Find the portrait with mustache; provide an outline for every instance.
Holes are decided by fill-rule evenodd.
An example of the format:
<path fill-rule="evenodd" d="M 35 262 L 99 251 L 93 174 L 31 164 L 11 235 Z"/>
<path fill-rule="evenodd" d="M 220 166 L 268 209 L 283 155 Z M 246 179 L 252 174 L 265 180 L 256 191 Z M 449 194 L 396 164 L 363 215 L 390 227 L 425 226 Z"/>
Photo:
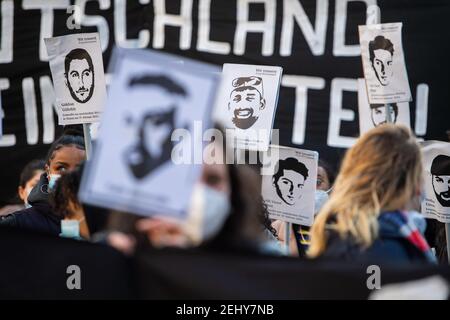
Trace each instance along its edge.
<path fill-rule="evenodd" d="M 85 49 L 78 48 L 69 52 L 66 56 L 64 61 L 66 85 L 68 87 L 70 94 L 75 101 L 79 103 L 85 103 L 90 100 L 93 94 L 95 85 L 94 74 L 94 69 L 91 57 Z"/>
<path fill-rule="evenodd" d="M 430 172 L 432 176 L 432 184 L 433 188 L 436 198 L 440 204 L 444 207 L 450 207 L 450 156 L 443 155 L 439 155 L 434 158 L 431 167 Z"/>
<path fill-rule="evenodd" d="M 175 143 L 171 140 L 171 136 L 176 127 L 176 116 L 179 99 L 185 99 L 188 95 L 185 89 L 178 83 L 169 77 L 162 75 L 145 74 L 136 76 L 130 79 L 128 85 L 130 92 L 130 97 L 134 102 L 133 106 L 129 106 L 134 109 L 134 118 L 130 116 L 126 119 L 129 125 L 133 125 L 135 129 L 134 141 L 124 154 L 125 161 L 130 171 L 135 178 L 140 180 L 144 178 L 152 172 L 171 160 L 171 154 Z"/>
<path fill-rule="evenodd" d="M 228 109 L 231 115 L 233 124 L 238 128 L 243 129 L 248 129 L 257 121 L 266 104 L 263 94 L 263 89 L 262 78 L 253 76 L 248 77 L 240 77 L 233 80 L 232 85 L 235 89 L 233 89 L 230 95 L 230 99 L 228 105 Z"/>

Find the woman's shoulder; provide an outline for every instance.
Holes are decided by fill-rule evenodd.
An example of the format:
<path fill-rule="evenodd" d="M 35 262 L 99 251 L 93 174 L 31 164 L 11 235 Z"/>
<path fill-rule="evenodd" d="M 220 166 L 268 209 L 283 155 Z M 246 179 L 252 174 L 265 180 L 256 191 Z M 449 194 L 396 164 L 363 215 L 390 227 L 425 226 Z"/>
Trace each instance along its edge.
<path fill-rule="evenodd" d="M 61 219 L 51 213 L 49 208 L 43 208 L 40 206 L 34 206 L 29 208 L 15 212 L 15 213 L 5 216 L 0 220 L 0 224 L 3 225 L 11 226 L 55 234 L 60 234 L 60 221 Z"/>

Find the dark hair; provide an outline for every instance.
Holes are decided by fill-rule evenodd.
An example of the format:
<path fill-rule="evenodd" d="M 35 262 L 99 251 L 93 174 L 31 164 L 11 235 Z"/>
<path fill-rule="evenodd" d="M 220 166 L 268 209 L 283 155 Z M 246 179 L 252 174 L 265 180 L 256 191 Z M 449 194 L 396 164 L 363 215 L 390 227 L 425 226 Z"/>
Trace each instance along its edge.
<path fill-rule="evenodd" d="M 238 87 L 234 89 L 233 89 L 231 93 L 236 92 L 241 92 L 247 90 L 253 90 L 257 91 L 260 95 L 261 96 L 262 96 L 260 91 L 256 88 L 252 86 L 240 86 L 242 87 Z"/>
<path fill-rule="evenodd" d="M 157 86 L 165 90 L 169 93 L 180 95 L 186 98 L 187 93 L 183 86 L 180 85 L 170 78 L 164 75 L 156 75 L 147 74 L 139 76 L 133 77 L 129 80 L 128 87 L 132 87 L 141 85 L 150 86 Z"/>
<path fill-rule="evenodd" d="M 45 163 L 48 165 L 53 158 L 55 152 L 63 147 L 68 146 L 74 146 L 81 150 L 85 150 L 85 145 L 83 136 L 80 136 L 78 131 L 71 129 L 67 129 L 58 139 L 54 141 L 49 150 L 46 157 Z"/>
<path fill-rule="evenodd" d="M 220 248 L 250 249 L 265 237 L 264 232 L 265 228 L 269 231 L 277 238 L 276 230 L 271 226 L 267 207 L 264 203 L 261 193 L 261 176 L 255 172 L 255 170 L 248 165 L 226 164 L 230 183 L 230 202 L 231 208 L 230 213 L 224 225 L 217 235 L 204 245 Z M 230 147 L 227 143 L 227 137 L 223 134 L 224 138 L 221 143 L 224 151 L 222 156 L 226 157 L 227 152 L 234 152 L 226 149 Z M 216 129 L 225 132 L 222 128 L 216 125 Z"/>
<path fill-rule="evenodd" d="M 70 66 L 70 62 L 73 60 L 81 60 L 86 59 L 88 64 L 91 71 L 94 72 L 93 63 L 91 58 L 89 54 L 86 50 L 81 48 L 76 48 L 78 49 L 74 49 L 67 54 L 64 61 L 65 70 L 65 74 L 67 78 L 68 77 L 67 73 L 68 73 Z"/>
<path fill-rule="evenodd" d="M 375 39 L 369 42 L 369 50 L 370 60 L 372 63 L 375 57 L 374 51 L 380 49 L 389 51 L 393 56 L 394 50 L 393 43 L 388 39 L 383 36 L 377 36 Z"/>
<path fill-rule="evenodd" d="M 323 168 L 327 175 L 330 184 L 330 188 L 333 185 L 336 178 L 336 172 L 332 166 L 327 162 L 325 160 L 319 159 L 318 164 L 318 166 Z"/>
<path fill-rule="evenodd" d="M 261 195 L 261 180 L 259 175 L 247 165 L 227 164 L 231 193 L 230 197 L 231 211 L 224 225 L 217 235 L 204 245 L 214 247 L 221 249 L 230 248 L 241 249 L 250 249 L 257 245 L 260 240 L 264 239 L 264 229 L 268 230 L 277 238 L 276 231 L 271 225 L 266 206 Z"/>
<path fill-rule="evenodd" d="M 62 218 L 66 217 L 68 213 L 67 209 L 70 201 L 74 203 L 79 204 L 78 197 L 78 193 L 80 185 L 81 178 L 83 170 L 84 164 L 82 163 L 79 167 L 72 171 L 66 173 L 59 178 L 56 183 L 54 190 L 50 195 L 50 203 L 54 210 L 54 214 Z"/>
<path fill-rule="evenodd" d="M 292 170 L 302 175 L 306 181 L 308 175 L 308 171 L 309 171 L 305 165 L 297 160 L 297 159 L 289 157 L 290 158 L 283 159 L 285 160 L 280 159 L 276 166 L 276 172 L 273 177 L 276 183 L 282 175 L 283 177 L 283 171 L 286 170 Z"/>
<path fill-rule="evenodd" d="M 433 175 L 450 175 L 450 156 L 444 155 L 441 154 L 434 158 L 431 165 L 430 172 Z"/>
<path fill-rule="evenodd" d="M 40 159 L 34 159 L 25 165 L 20 175 L 19 186 L 23 187 L 24 188 L 27 182 L 35 175 L 36 171 L 40 170 L 44 170 L 45 162 L 44 160 Z"/>

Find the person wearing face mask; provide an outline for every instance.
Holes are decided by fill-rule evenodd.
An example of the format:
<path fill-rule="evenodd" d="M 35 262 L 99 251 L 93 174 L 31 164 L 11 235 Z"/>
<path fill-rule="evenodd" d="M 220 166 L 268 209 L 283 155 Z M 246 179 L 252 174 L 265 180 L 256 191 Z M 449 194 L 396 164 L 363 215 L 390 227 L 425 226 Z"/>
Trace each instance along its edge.
<path fill-rule="evenodd" d="M 271 241 L 276 235 L 268 222 L 268 215 L 261 196 L 261 185 L 260 176 L 251 168 L 245 165 L 225 164 L 225 154 L 223 145 L 216 144 L 216 159 L 221 159 L 220 163 L 213 163 L 207 161 L 203 164 L 200 178 L 193 190 L 190 203 L 187 209 L 187 220 L 182 222 L 171 219 L 162 215 L 144 219 L 134 218 L 129 215 L 114 216 L 116 227 L 111 229 L 120 230 L 117 226 L 134 225 L 136 231 L 146 239 L 151 246 L 159 248 L 165 247 L 196 248 L 203 250 L 222 251 L 242 251 L 260 254 L 282 254 L 281 250 L 277 250 L 276 241 Z M 127 232 L 123 232 L 122 236 L 114 241 L 108 240 L 108 243 L 121 250 L 127 252 L 133 251 L 131 246 L 135 244 L 137 239 L 123 237 Z M 128 236 L 134 232 L 128 231 Z"/>
<path fill-rule="evenodd" d="M 335 173 L 331 166 L 324 160 L 320 159 L 318 164 L 317 177 L 317 181 L 315 197 L 315 215 L 317 215 L 328 199 L 330 193 L 335 179 Z M 310 227 L 297 224 L 292 224 L 292 229 L 290 230 L 289 253 L 292 256 L 297 256 L 301 258 L 305 258 L 310 242 Z M 284 248 L 285 227 L 286 225 L 284 221 L 277 220 L 272 223 L 279 237 L 280 243 Z"/>
<path fill-rule="evenodd" d="M 38 182 L 31 191 L 27 199 L 31 207 L 5 216 L 0 217 L 0 225 L 4 225 L 33 230 L 52 234 L 59 235 L 61 231 L 60 222 L 61 218 L 55 215 L 49 203 L 49 195 L 55 187 L 57 179 L 63 174 L 76 168 L 85 158 L 85 149 L 83 137 L 75 130 L 69 129 L 51 145 L 46 158 L 45 165 L 45 172 L 41 174 Z"/>
<path fill-rule="evenodd" d="M 28 196 L 33 187 L 38 183 L 40 176 L 43 172 L 45 163 L 44 160 L 35 159 L 29 162 L 23 169 L 20 175 L 18 190 L 18 197 L 22 203 L 19 205 L 10 205 L 0 209 L 0 216 L 7 215 L 20 210 L 27 208 L 31 206 L 28 202 Z"/>

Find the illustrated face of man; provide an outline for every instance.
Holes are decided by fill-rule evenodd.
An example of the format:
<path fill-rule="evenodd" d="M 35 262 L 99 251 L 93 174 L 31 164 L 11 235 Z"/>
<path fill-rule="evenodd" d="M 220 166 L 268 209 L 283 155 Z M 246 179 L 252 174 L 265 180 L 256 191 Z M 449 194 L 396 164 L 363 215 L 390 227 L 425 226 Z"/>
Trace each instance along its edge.
<path fill-rule="evenodd" d="M 391 78 L 393 75 L 393 58 L 391 53 L 387 50 L 382 49 L 374 50 L 374 58 L 372 62 L 372 65 L 375 71 L 376 76 L 379 81 L 381 85 L 385 86 L 389 85 Z"/>
<path fill-rule="evenodd" d="M 252 87 L 248 87 L 247 89 L 241 90 L 234 90 L 230 96 L 229 109 L 234 123 L 237 127 L 242 129 L 246 129 L 250 127 L 256 122 L 265 106 L 262 98 L 260 92 L 256 89 Z"/>
<path fill-rule="evenodd" d="M 384 106 L 379 106 L 381 107 L 371 108 L 371 118 L 373 123 L 375 127 L 380 125 L 386 123 L 386 107 Z M 389 107 L 390 117 L 393 121 L 395 123 L 397 119 L 393 107 Z"/>
<path fill-rule="evenodd" d="M 155 158 L 158 158 L 162 155 L 164 143 L 168 140 L 170 141 L 171 134 L 174 128 L 173 121 L 174 111 L 177 101 L 168 93 L 157 87 L 142 86 L 138 88 L 133 89 L 133 101 L 135 101 L 133 109 L 137 111 L 136 121 L 142 121 L 139 130 L 142 130 L 142 138 L 143 146 L 150 155 Z M 150 115 L 146 110 L 150 109 L 154 110 Z M 152 99 L 148 99 L 150 93 L 151 93 Z"/>
<path fill-rule="evenodd" d="M 450 175 L 432 175 L 432 183 L 435 194 L 437 199 L 442 206 L 446 207 L 450 207 Z"/>
<path fill-rule="evenodd" d="M 278 180 L 274 182 L 278 196 L 288 205 L 294 205 L 297 200 L 301 198 L 301 191 L 303 188 L 305 181 L 304 176 L 297 172 L 293 170 L 283 170 L 283 174 Z"/>
<path fill-rule="evenodd" d="M 90 98 L 91 94 L 91 90 L 93 90 L 93 81 L 94 83 L 93 73 L 86 59 L 73 59 L 70 63 L 68 72 L 67 73 L 68 86 L 71 94 L 74 99 L 79 102 L 84 103 Z"/>

